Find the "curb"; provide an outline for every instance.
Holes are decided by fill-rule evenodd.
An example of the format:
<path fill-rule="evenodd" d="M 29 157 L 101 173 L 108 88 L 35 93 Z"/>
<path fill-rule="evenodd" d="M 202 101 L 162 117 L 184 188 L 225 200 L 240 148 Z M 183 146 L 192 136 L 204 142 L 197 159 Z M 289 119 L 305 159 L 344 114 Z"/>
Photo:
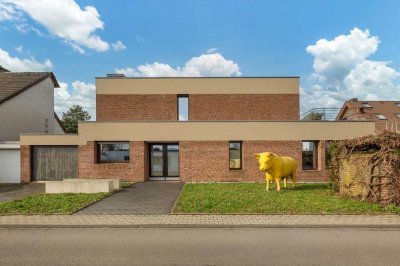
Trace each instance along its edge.
<path fill-rule="evenodd" d="M 173 228 L 199 228 L 199 229 L 203 228 L 207 229 L 216 228 L 214 229 L 223 228 L 235 228 L 252 229 L 250 228 L 259 229 L 263 228 L 268 229 L 391 229 L 400 230 L 400 224 L 396 225 L 353 225 L 355 224 L 347 225 L 343 224 L 333 225 L 324 225 L 320 224 L 310 225 L 279 225 L 257 224 L 211 224 L 146 224 L 124 225 L 111 225 L 107 224 L 99 225 L 49 225 L 25 224 L 25 225 L 12 224 L 0 224 L 0 229 L 37 228 L 97 228 L 161 228 L 159 229 L 166 228 L 164 229 Z"/>

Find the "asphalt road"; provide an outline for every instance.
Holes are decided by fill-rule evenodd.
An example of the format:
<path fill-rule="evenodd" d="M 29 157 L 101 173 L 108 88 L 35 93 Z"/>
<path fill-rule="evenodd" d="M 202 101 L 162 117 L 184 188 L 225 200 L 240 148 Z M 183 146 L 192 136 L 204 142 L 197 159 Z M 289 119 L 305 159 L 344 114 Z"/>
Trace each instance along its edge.
<path fill-rule="evenodd" d="M 39 229 L 0 229 L 0 265 L 400 265 L 400 230 L 346 229 L 143 229 L 121 228 L 99 228 L 85 229 L 81 228 L 61 229 Z"/>

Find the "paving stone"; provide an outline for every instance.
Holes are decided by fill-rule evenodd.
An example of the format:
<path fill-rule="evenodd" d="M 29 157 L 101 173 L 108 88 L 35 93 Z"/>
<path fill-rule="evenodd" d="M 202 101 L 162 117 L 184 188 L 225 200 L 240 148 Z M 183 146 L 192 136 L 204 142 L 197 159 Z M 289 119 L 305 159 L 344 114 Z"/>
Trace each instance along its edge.
<path fill-rule="evenodd" d="M 122 214 L 132 215 L 169 214 L 184 184 L 177 182 L 145 182 L 135 184 L 132 186 L 110 196 L 76 213 L 76 215 L 86 215 L 90 214 L 95 215 L 104 215 L 108 214 L 117 215 L 124 215 Z"/>

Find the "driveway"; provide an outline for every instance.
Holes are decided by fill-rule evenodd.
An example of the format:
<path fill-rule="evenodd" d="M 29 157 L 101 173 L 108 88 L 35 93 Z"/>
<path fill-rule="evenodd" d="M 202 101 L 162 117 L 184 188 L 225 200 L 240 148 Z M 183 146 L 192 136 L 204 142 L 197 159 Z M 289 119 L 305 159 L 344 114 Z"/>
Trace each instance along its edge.
<path fill-rule="evenodd" d="M 171 210 L 184 184 L 177 182 L 160 182 L 150 181 L 152 182 L 137 183 L 132 186 L 110 196 L 76 213 L 76 215 L 84 214 L 85 215 L 89 214 L 102 215 L 112 214 L 125 215 L 147 215 L 168 214 Z"/>
<path fill-rule="evenodd" d="M 0 202 L 12 201 L 15 200 L 23 198 L 23 197 L 32 195 L 36 194 L 45 193 L 45 184 L 43 183 L 29 183 L 25 184 L 0 184 Z"/>

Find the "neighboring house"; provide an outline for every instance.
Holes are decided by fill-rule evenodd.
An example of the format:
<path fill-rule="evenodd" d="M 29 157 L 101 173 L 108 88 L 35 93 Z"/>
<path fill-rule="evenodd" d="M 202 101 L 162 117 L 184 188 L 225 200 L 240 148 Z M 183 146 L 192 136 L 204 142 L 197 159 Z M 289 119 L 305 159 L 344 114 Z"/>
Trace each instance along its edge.
<path fill-rule="evenodd" d="M 16 183 L 20 182 L 20 160 L 19 141 L 21 133 L 57 133 L 61 134 L 64 133 L 63 126 L 54 111 L 54 88 L 59 86 L 53 74 L 48 72 L 12 72 L 0 67 L 0 183 Z"/>
<path fill-rule="evenodd" d="M 335 120 L 345 120 L 349 121 L 362 120 L 375 121 L 376 133 L 380 133 L 386 130 L 391 131 L 400 132 L 400 101 L 359 101 L 356 97 L 345 102 L 343 106 L 340 110 Z"/>
<path fill-rule="evenodd" d="M 21 136 L 22 180 L 26 182 L 37 180 L 55 180 L 65 178 L 120 178 L 133 181 L 162 180 L 178 180 L 182 182 L 225 181 L 263 181 L 266 174 L 260 171 L 254 153 L 269 151 L 284 156 L 291 156 L 298 160 L 298 181 L 327 181 L 327 173 L 325 166 L 325 140 L 338 140 L 362 136 L 374 133 L 374 122 L 322 121 L 299 121 L 299 77 L 269 78 L 247 78 L 243 77 L 213 78 L 128 78 L 113 75 L 106 77 L 96 78 L 96 122 L 79 122 L 78 134 L 59 136 L 26 134 Z"/>

